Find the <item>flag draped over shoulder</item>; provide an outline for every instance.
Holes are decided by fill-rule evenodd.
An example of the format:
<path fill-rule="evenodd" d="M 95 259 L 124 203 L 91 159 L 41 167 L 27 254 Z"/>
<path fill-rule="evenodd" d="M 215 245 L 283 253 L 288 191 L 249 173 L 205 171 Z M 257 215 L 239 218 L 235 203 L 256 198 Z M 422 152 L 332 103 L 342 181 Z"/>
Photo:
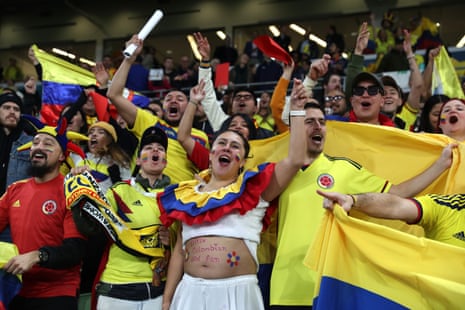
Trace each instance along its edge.
<path fill-rule="evenodd" d="M 75 102 L 79 97 L 82 90 L 82 86 L 96 84 L 96 80 L 93 73 L 85 69 L 49 54 L 44 51 L 39 49 L 36 45 L 33 45 L 34 52 L 40 63 L 43 69 L 42 88 L 42 101 L 41 116 L 44 123 L 51 125 L 56 125 L 60 112 L 65 104 Z"/>
<path fill-rule="evenodd" d="M 465 99 L 465 95 L 463 91 L 455 68 L 444 46 L 442 46 L 439 55 L 435 58 L 433 70 L 432 91 L 433 94 L 444 94 L 452 98 L 460 98 Z"/>
<path fill-rule="evenodd" d="M 313 309 L 445 309 L 461 309 L 465 303 L 465 249 L 399 232 L 390 228 L 349 217 L 341 207 L 336 206 L 334 212 L 326 212 L 315 240 L 303 261 L 306 266 L 316 271 L 321 280 L 315 290 Z"/>
<path fill-rule="evenodd" d="M 334 157 L 347 157 L 359 163 L 365 168 L 379 176 L 387 179 L 393 183 L 398 184 L 415 176 L 425 170 L 439 158 L 443 150 L 447 145 L 456 141 L 442 134 L 415 133 L 390 127 L 348 122 L 327 121 L 327 132 L 324 153 Z M 453 150 L 453 162 L 451 168 L 447 170 L 420 194 L 435 193 L 440 194 L 465 193 L 465 178 L 461 177 L 465 174 L 465 143 L 460 143 L 457 149 Z M 250 156 L 245 167 L 251 167 L 264 162 L 277 162 L 287 156 L 289 143 L 289 132 L 287 132 L 267 139 L 255 140 L 250 141 L 251 149 Z"/>
<path fill-rule="evenodd" d="M 413 177 L 425 170 L 439 158 L 444 147 L 451 143 L 456 141 L 442 134 L 432 134 L 414 133 L 390 127 L 356 123 L 328 121 L 326 140 L 324 151 L 327 155 L 338 157 L 347 157 L 357 162 L 370 171 L 397 184 Z M 430 193 L 445 194 L 465 192 L 465 169 L 464 161 L 465 143 L 460 143 L 457 149 L 453 150 L 453 165 L 424 190 L 420 194 Z"/>

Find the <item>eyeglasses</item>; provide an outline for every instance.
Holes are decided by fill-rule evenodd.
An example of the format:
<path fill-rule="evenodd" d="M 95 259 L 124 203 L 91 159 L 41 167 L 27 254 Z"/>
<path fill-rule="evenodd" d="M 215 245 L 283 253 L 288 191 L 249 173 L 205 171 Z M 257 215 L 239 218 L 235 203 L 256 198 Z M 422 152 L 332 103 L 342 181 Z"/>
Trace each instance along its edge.
<path fill-rule="evenodd" d="M 328 102 L 333 102 L 338 101 L 345 98 L 346 97 L 341 95 L 337 95 L 335 96 L 325 96 L 325 101 Z"/>
<path fill-rule="evenodd" d="M 253 99 L 253 96 L 251 94 L 247 94 L 241 95 L 242 94 L 238 94 L 233 97 L 233 100 L 248 100 Z"/>
<path fill-rule="evenodd" d="M 363 96 L 363 95 L 366 90 L 369 96 L 373 96 L 377 95 L 380 91 L 380 89 L 378 86 L 374 85 L 366 87 L 358 86 L 357 86 L 353 88 L 353 95 L 358 96 Z"/>

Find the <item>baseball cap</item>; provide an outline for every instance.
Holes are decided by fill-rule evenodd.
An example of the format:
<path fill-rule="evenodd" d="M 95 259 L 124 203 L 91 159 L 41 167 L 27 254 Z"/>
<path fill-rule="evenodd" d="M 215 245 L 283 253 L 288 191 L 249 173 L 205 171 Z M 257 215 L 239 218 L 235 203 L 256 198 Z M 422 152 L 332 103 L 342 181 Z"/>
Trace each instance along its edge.
<path fill-rule="evenodd" d="M 381 80 L 384 85 L 385 86 L 389 86 L 395 88 L 401 98 L 402 98 L 403 94 L 402 90 L 397 83 L 391 76 L 386 75 L 382 77 Z"/>
<path fill-rule="evenodd" d="M 5 103 L 8 102 L 12 102 L 18 105 L 21 110 L 23 105 L 22 99 L 19 96 L 12 92 L 7 92 L 0 95 L 0 106 Z"/>
<path fill-rule="evenodd" d="M 371 73 L 367 72 L 360 72 L 360 73 L 356 75 L 354 79 L 352 81 L 352 87 L 350 90 L 352 96 L 352 89 L 357 86 L 361 82 L 366 81 L 370 81 L 380 88 L 380 91 L 383 96 L 384 94 L 384 85 L 382 81 L 375 75 Z"/>
<path fill-rule="evenodd" d="M 139 150 L 141 150 L 144 146 L 154 142 L 158 143 L 164 147 L 166 152 L 167 151 L 168 145 L 168 139 L 166 133 L 161 129 L 155 126 L 151 127 L 150 127 L 145 130 L 140 141 Z"/>

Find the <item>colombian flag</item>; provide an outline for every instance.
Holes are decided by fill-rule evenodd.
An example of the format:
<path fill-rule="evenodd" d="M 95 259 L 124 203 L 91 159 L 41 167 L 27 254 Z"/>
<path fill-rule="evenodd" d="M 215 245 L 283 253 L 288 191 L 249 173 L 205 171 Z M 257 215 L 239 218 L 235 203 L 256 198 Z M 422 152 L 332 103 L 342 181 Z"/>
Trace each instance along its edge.
<path fill-rule="evenodd" d="M 327 121 L 327 132 L 324 153 L 334 157 L 344 157 L 352 159 L 377 175 L 397 184 L 407 180 L 422 172 L 431 165 L 440 157 L 443 150 L 447 145 L 456 141 L 442 134 L 415 133 L 391 127 L 347 122 Z M 465 152 L 465 143 L 460 143 L 457 149 L 453 150 L 453 162 L 451 168 L 447 170 L 421 193 L 439 193 L 443 194 L 456 193 L 463 193 L 465 189 L 465 167 L 463 159 Z M 252 167 L 264 162 L 276 162 L 287 156 L 289 140 L 289 133 L 288 132 L 266 139 L 250 141 L 251 148 L 250 157 L 247 161 L 246 167 Z"/>
<path fill-rule="evenodd" d="M 417 175 L 429 167 L 440 157 L 443 150 L 448 144 L 458 142 L 446 136 L 441 134 L 414 133 L 392 127 L 355 123 L 328 121 L 326 140 L 324 150 L 326 154 L 336 157 L 347 157 L 357 162 L 367 169 L 395 184 L 405 181 Z M 453 161 L 451 166 L 420 194 L 433 193 L 442 194 L 463 193 L 465 189 L 465 167 L 463 159 L 465 155 L 465 143 L 460 143 L 453 153 Z"/>
<path fill-rule="evenodd" d="M 326 212 L 315 240 L 303 262 L 306 266 L 316 271 L 321 281 L 315 288 L 313 309 L 423 309 L 461 309 L 465 303 L 465 249 L 408 234 L 386 227 L 349 217 L 341 207 L 336 206 L 333 212 Z"/>
<path fill-rule="evenodd" d="M 93 73 L 85 69 L 47 53 L 33 44 L 35 54 L 42 66 L 43 72 L 42 90 L 43 88 L 41 116 L 44 123 L 55 126 L 59 117 L 59 115 L 64 105 L 76 102 L 79 97 L 84 86 L 95 85 L 97 82 Z M 149 102 L 149 98 L 130 90 L 125 89 L 123 95 L 135 104 L 141 107 L 147 106 Z M 99 120 L 106 120 L 100 118 L 101 114 L 108 110 L 112 113 L 111 106 L 109 108 L 107 97 L 96 94 L 93 96 L 99 118 Z"/>
<path fill-rule="evenodd" d="M 39 49 L 35 44 L 33 47 L 35 54 L 41 64 L 43 69 L 42 102 L 41 116 L 44 123 L 52 125 L 56 125 L 60 113 L 64 105 L 68 103 L 74 103 L 79 97 L 82 90 L 81 86 L 96 85 L 96 80 L 94 74 L 87 70 L 76 65 L 70 63 L 62 59 L 49 54 L 44 51 Z"/>

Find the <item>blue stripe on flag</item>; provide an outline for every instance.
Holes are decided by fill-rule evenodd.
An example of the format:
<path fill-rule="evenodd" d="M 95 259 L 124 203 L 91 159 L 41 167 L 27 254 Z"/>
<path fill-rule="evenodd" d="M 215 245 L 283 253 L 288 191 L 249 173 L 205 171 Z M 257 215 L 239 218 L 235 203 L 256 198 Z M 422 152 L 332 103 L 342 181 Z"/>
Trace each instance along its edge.
<path fill-rule="evenodd" d="M 48 81 L 43 81 L 43 92 L 42 99 L 43 103 L 49 104 L 60 105 L 64 105 L 68 103 L 74 103 L 79 97 L 82 91 L 82 87 L 80 85 L 72 84 L 67 84 Z"/>
<path fill-rule="evenodd" d="M 320 295 L 314 299 L 313 306 L 314 310 L 323 309 L 327 310 L 330 309 L 347 310 L 358 309 L 373 309 L 380 310 L 409 309 L 397 303 L 382 296 L 340 280 L 333 278 L 324 276 L 321 281 L 320 290 Z"/>

